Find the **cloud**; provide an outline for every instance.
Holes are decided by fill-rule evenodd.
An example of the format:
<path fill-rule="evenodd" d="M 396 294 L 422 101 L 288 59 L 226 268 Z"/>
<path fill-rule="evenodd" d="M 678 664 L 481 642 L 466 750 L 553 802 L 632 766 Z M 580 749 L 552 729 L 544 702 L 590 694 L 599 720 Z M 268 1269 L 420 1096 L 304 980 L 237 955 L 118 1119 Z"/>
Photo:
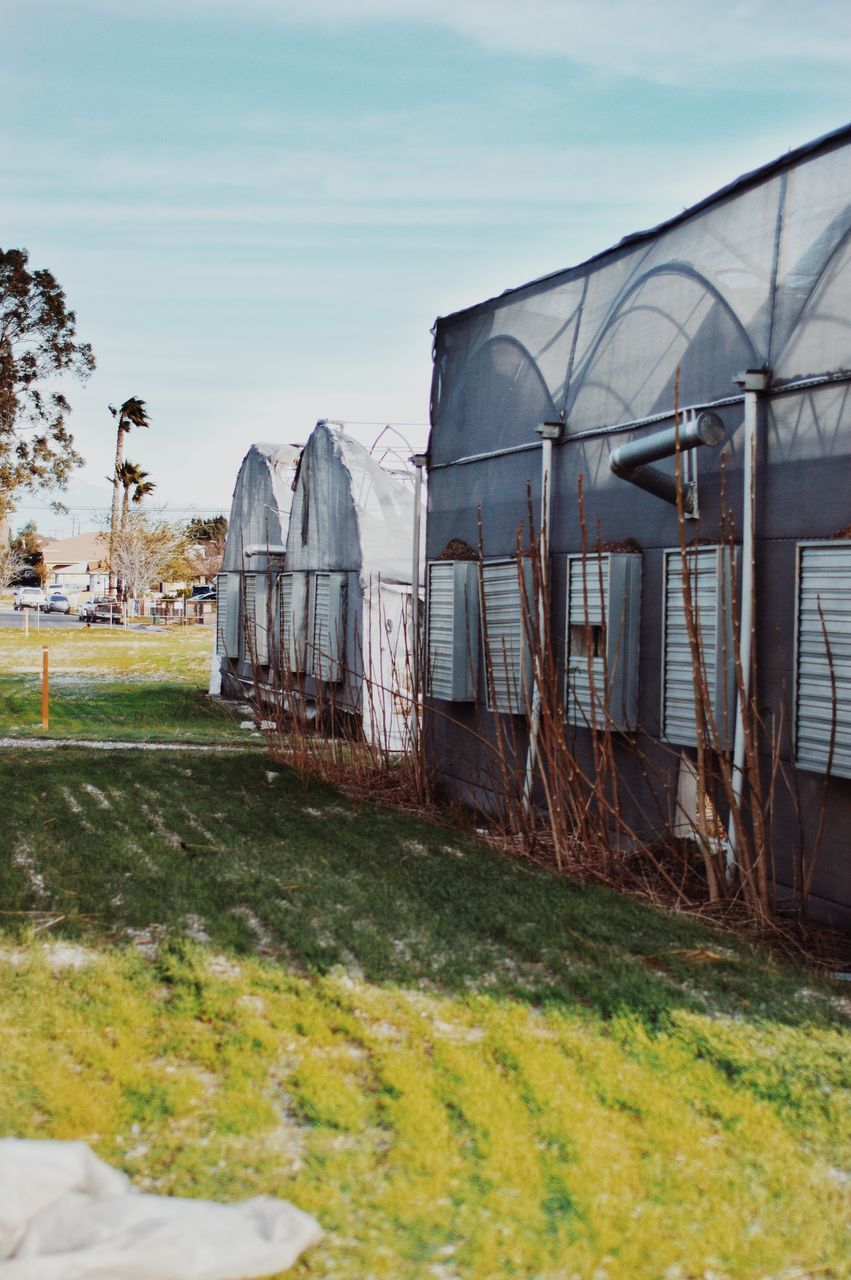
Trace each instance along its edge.
<path fill-rule="evenodd" d="M 5 187 L 0 206 L 18 218 L 120 226 L 192 225 L 231 234 L 233 226 L 279 228 L 302 225 L 313 237 L 318 227 L 403 227 L 509 221 L 543 210 L 628 206 L 636 219 L 648 208 L 673 213 L 755 164 L 769 160 L 797 140 L 779 132 L 738 141 L 705 139 L 693 143 L 609 141 L 577 146 L 529 143 L 476 145 L 408 141 L 403 154 L 395 138 L 358 156 L 329 145 L 307 149 L 274 145 L 216 146 L 209 150 L 167 145 L 126 157 L 120 152 L 91 155 L 62 148 L 33 155 L 28 147 L 0 140 Z"/>
<path fill-rule="evenodd" d="M 739 85 L 743 68 L 761 69 L 766 84 L 782 62 L 786 85 L 812 80 L 816 69 L 844 74 L 851 56 L 851 7 L 843 0 L 750 0 L 657 0 L 652 5 L 632 0 L 468 0 L 352 0 L 242 0 L 30 0 L 45 6 L 85 7 L 125 18 L 133 9 L 139 17 L 210 22 L 216 16 L 244 23 L 253 21 L 289 23 L 305 27 L 339 31 L 376 23 L 447 30 L 495 53 L 559 58 L 598 69 L 674 85 L 687 85 L 694 77 L 709 78 L 721 86 Z"/>

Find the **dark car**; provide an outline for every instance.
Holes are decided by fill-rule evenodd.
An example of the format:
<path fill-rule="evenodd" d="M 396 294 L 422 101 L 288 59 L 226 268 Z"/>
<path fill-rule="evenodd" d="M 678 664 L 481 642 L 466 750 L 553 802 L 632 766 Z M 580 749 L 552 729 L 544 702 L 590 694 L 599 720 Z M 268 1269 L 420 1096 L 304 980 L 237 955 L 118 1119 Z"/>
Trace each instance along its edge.
<path fill-rule="evenodd" d="M 215 602 L 216 598 L 216 586 L 211 584 L 200 586 L 192 587 L 192 594 L 189 600 L 191 604 L 210 602 Z"/>

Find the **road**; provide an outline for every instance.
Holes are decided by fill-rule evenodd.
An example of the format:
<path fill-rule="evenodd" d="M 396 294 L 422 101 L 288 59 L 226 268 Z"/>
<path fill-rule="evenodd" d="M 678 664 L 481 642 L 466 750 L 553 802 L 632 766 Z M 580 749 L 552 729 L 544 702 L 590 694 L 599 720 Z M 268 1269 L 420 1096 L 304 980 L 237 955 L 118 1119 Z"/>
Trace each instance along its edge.
<path fill-rule="evenodd" d="M 16 611 L 10 606 L 0 607 L 0 627 L 19 629 L 24 629 L 24 614 L 28 615 L 30 631 L 42 630 L 47 632 L 70 627 L 79 629 L 82 625 L 76 613 L 71 614 L 45 613 L 32 609 Z"/>

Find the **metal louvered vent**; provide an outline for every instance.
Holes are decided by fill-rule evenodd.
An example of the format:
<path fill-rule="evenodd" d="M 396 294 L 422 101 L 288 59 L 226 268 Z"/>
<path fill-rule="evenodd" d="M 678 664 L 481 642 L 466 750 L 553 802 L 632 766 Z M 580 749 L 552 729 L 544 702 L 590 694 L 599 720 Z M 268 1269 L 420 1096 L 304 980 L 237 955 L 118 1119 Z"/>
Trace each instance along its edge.
<path fill-rule="evenodd" d="M 279 576 L 279 621 L 282 665 L 286 672 L 305 672 L 307 668 L 306 647 L 308 576 L 305 572 L 286 572 Z"/>
<path fill-rule="evenodd" d="M 316 573 L 314 581 L 314 592 L 312 618 L 312 674 L 318 679 L 328 683 L 338 683 L 342 678 L 342 668 L 344 639 L 343 598 L 343 582 L 345 575 L 341 573 Z"/>
<path fill-rule="evenodd" d="M 242 636 L 244 652 L 244 656 L 247 661 L 257 660 L 256 591 L 256 573 L 244 573 L 243 621 Z"/>
<path fill-rule="evenodd" d="M 637 715 L 641 556 L 629 553 L 594 553 L 568 557 L 567 649 L 566 713 L 568 721 L 576 725 L 630 729 L 636 725 Z"/>
<path fill-rule="evenodd" d="M 825 773 L 829 763 L 831 774 L 851 777 L 851 544 L 840 542 L 799 544 L 798 551 L 796 629 L 796 724 L 795 729 L 796 761 L 800 768 Z"/>
<path fill-rule="evenodd" d="M 688 549 L 687 560 L 694 620 L 699 640 L 702 679 L 705 684 L 707 722 L 714 721 L 718 740 L 725 751 L 732 745 L 734 718 L 735 665 L 732 608 L 732 595 L 734 563 L 728 547 L 697 547 Z M 679 549 L 664 552 L 664 616 L 662 737 L 669 742 L 697 746 L 695 676 L 685 600 L 682 556 Z M 710 729 L 708 745 L 714 745 L 716 740 Z"/>
<path fill-rule="evenodd" d="M 483 617 L 486 667 L 488 674 L 488 710 L 524 715 L 531 703 L 532 691 L 532 673 L 527 631 L 532 615 L 531 567 L 525 562 L 519 571 L 517 560 L 483 562 L 482 567 Z"/>
<path fill-rule="evenodd" d="M 227 653 L 226 643 L 227 625 L 228 597 L 227 589 L 228 573 L 221 573 L 216 576 L 216 653 L 224 657 Z"/>
<path fill-rule="evenodd" d="M 479 642 L 478 589 L 478 566 L 475 562 L 455 561 L 441 561 L 428 565 L 427 622 L 427 669 L 429 694 L 434 698 L 449 701 L 469 701 L 475 699 Z"/>
<path fill-rule="evenodd" d="M 292 604 L 293 594 L 293 573 L 282 573 L 278 579 L 279 597 L 279 621 L 281 650 L 285 661 L 292 652 L 293 632 Z"/>

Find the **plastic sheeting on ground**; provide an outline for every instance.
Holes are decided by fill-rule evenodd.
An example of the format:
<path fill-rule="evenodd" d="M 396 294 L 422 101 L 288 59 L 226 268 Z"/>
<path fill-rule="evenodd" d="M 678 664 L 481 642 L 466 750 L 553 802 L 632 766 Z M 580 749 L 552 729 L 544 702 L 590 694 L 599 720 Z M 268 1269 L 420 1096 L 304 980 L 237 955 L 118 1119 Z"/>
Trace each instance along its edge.
<path fill-rule="evenodd" d="M 318 1240 L 322 1233 L 315 1219 L 282 1200 L 261 1196 L 235 1205 L 135 1193 L 127 1177 L 99 1160 L 83 1142 L 0 1139 L 0 1280 L 254 1280 L 288 1269 L 306 1247 Z"/>

